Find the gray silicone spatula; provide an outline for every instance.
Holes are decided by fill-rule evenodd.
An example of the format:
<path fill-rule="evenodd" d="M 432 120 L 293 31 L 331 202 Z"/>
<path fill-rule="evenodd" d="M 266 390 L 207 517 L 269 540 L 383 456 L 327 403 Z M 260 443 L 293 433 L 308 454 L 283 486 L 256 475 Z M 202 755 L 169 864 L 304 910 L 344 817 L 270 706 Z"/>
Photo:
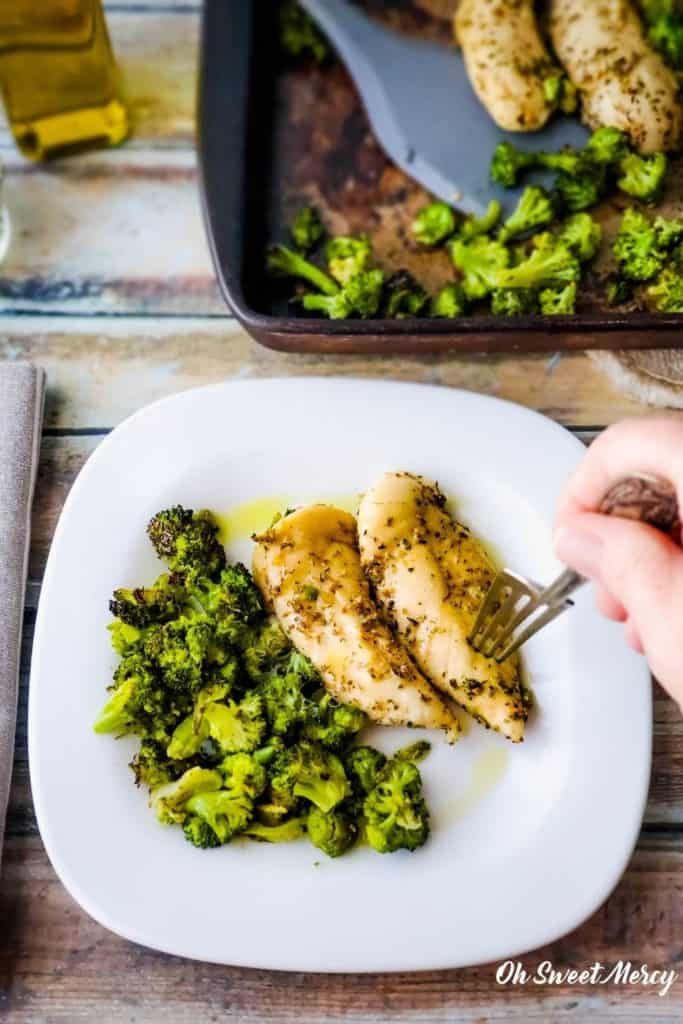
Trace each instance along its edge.
<path fill-rule="evenodd" d="M 460 51 L 428 41 L 405 37 L 375 22 L 347 0 L 300 0 L 302 5 L 317 22 L 344 61 L 357 86 L 377 138 L 392 161 L 434 195 L 470 213 L 482 214 L 491 198 L 509 199 L 509 193 L 489 180 L 489 164 L 496 145 L 505 138 L 526 149 L 558 149 L 565 145 L 583 146 L 589 132 L 575 117 L 556 116 L 542 131 L 532 134 L 506 133 L 497 127 L 472 90 Z"/>

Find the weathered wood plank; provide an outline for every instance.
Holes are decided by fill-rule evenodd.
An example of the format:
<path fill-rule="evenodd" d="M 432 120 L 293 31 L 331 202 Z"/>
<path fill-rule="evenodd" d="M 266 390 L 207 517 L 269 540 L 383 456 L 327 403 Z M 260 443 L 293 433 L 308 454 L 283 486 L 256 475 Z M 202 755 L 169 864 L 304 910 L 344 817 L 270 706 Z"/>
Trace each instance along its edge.
<path fill-rule="evenodd" d="M 666 997 L 635 987 L 624 990 L 614 985 L 498 987 L 494 965 L 465 970 L 415 974 L 338 976 L 274 973 L 208 965 L 159 955 L 111 935 L 84 915 L 57 881 L 37 838 L 12 838 L 6 844 L 0 893 L 0 913 L 5 923 L 0 940 L 0 1015 L 16 1024 L 77 1024 L 102 1019 L 109 1023 L 166 1020 L 178 1024 L 212 1021 L 318 1022 L 352 1020 L 358 1024 L 403 1020 L 424 1024 L 516 1020 L 549 1024 L 562 1021 L 601 1022 L 620 1020 L 642 1024 L 669 1024 L 681 1016 L 683 982 L 675 983 Z M 611 964 L 621 959 L 661 967 L 681 968 L 680 938 L 683 921 L 683 851 L 677 843 L 653 837 L 642 841 L 617 891 L 589 921 L 567 938 L 522 959 L 530 971 L 541 961 L 550 959 L 556 968 L 589 966 L 597 960 Z"/>
<path fill-rule="evenodd" d="M 52 319 L 30 316 L 7 319 L 0 332 L 0 358 L 25 358 L 45 367 L 48 373 L 49 395 L 46 424 L 52 428 L 111 427 L 151 400 L 188 388 L 230 378 L 287 376 L 353 376 L 412 381 L 462 388 L 515 401 L 540 411 L 567 425 L 600 426 L 644 410 L 641 404 L 622 395 L 598 366 L 585 353 L 567 353 L 559 357 L 532 355 L 486 357 L 445 355 L 422 357 L 303 356 L 277 353 L 256 345 L 232 319 L 74 318 Z M 171 301 L 193 305 L 193 296 L 172 295 Z M 157 263 L 165 258 L 159 252 Z"/>
<path fill-rule="evenodd" d="M 13 226 L 13 238 L 6 258 L 0 267 L 0 312 L 26 311 L 123 313 L 136 312 L 225 313 L 225 306 L 219 298 L 200 215 L 194 154 L 188 152 L 146 153 L 123 149 L 39 168 L 26 163 L 8 172 L 5 195 Z"/>
<path fill-rule="evenodd" d="M 134 3 L 116 3 L 109 5 L 107 17 L 112 42 L 121 72 L 126 97 L 131 113 L 132 133 L 125 149 L 166 148 L 170 146 L 189 149 L 193 148 L 200 12 L 200 4 L 154 0 L 150 3 L 139 0 Z M 15 148 L 3 111 L 0 105 L 0 146 L 10 174 L 13 168 L 26 163 Z M 81 159 L 70 158 L 68 165 L 77 164 Z"/>

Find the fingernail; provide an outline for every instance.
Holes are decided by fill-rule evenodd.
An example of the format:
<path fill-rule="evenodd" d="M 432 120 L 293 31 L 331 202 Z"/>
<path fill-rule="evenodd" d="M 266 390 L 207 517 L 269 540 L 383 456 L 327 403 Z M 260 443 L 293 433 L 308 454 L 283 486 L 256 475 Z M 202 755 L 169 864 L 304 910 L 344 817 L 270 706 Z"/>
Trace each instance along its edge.
<path fill-rule="evenodd" d="M 591 578 L 599 576 L 602 557 L 603 544 L 601 539 L 593 534 L 567 527 L 559 527 L 554 539 L 555 553 L 560 560 L 584 576 Z"/>

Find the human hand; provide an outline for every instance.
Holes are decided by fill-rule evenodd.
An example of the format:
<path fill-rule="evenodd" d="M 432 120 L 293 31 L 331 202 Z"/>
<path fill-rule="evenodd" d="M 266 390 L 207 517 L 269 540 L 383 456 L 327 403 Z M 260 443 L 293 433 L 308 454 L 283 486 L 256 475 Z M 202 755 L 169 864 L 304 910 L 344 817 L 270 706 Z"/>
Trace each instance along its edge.
<path fill-rule="evenodd" d="M 673 485 L 677 494 L 679 509 L 683 509 L 683 416 L 670 415 L 627 420 L 609 428 L 589 448 L 585 458 L 569 481 L 559 502 L 555 528 L 555 551 L 560 560 L 595 582 L 598 608 L 608 618 L 625 623 L 626 639 L 637 652 L 644 653 L 655 676 L 683 709 L 683 549 L 669 537 L 649 525 L 599 514 L 595 512 L 608 489 L 618 481 L 641 472 L 661 477 Z"/>

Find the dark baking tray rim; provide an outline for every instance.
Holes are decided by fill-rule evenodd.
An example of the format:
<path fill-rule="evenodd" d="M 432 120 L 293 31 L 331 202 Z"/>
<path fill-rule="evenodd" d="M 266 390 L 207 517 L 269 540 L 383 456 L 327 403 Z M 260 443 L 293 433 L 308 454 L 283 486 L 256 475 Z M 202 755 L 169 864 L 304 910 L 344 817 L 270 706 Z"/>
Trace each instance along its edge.
<path fill-rule="evenodd" d="M 244 261 L 244 236 L 248 206 L 247 196 L 253 0 L 204 0 L 201 33 L 201 60 L 197 120 L 201 202 L 210 248 L 221 292 L 236 318 L 257 341 L 272 349 L 291 352 L 363 353 L 494 352 L 516 351 L 547 352 L 569 349 L 679 348 L 683 346 L 683 315 L 644 313 L 582 314 L 564 317 L 522 316 L 509 319 L 487 316 L 465 317 L 456 319 L 353 320 L 333 321 L 325 319 L 267 315 L 255 311 L 245 297 L 242 281 Z"/>

